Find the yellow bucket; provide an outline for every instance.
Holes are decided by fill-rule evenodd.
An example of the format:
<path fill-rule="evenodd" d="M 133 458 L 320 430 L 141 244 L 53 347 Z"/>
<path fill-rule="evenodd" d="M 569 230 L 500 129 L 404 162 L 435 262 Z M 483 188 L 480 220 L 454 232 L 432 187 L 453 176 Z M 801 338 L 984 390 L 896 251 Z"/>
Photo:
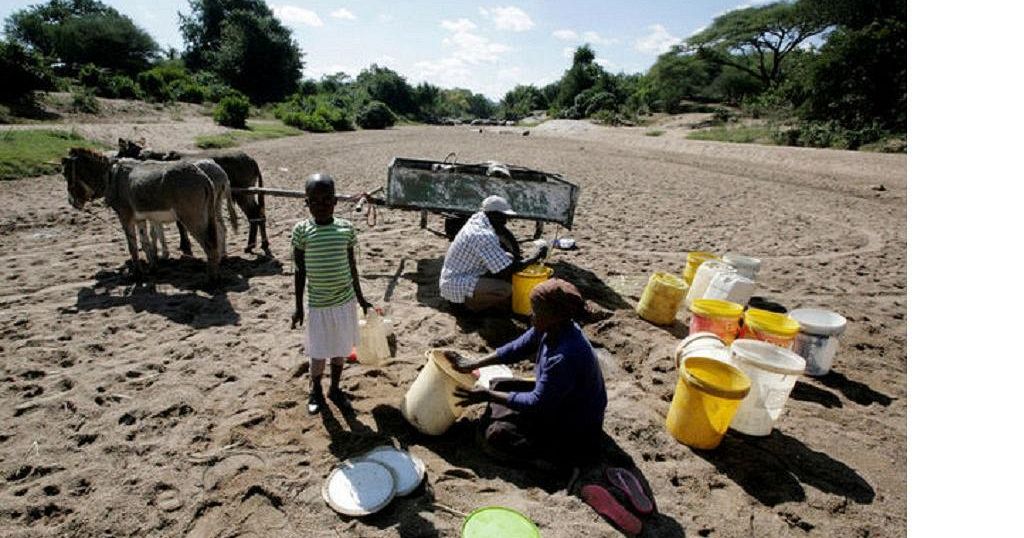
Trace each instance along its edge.
<path fill-rule="evenodd" d="M 530 315 L 532 312 L 532 306 L 530 300 L 530 294 L 533 288 L 551 277 L 553 273 L 553 269 L 547 266 L 536 264 L 527 267 L 512 276 L 512 309 L 514 313 L 522 315 Z"/>
<path fill-rule="evenodd" d="M 698 251 L 694 251 L 687 254 L 687 261 L 682 275 L 683 279 L 688 286 L 692 284 L 696 272 L 700 265 L 709 260 L 720 258 L 715 254 L 710 252 Z"/>
<path fill-rule="evenodd" d="M 754 339 L 768 342 L 783 348 L 790 349 L 794 340 L 800 329 L 800 323 L 786 315 L 765 310 L 749 308 L 744 315 L 744 326 L 740 334 L 740 338 Z"/>
<path fill-rule="evenodd" d="M 683 280 L 673 274 L 662 272 L 655 272 L 651 277 L 641 296 L 636 308 L 637 314 L 643 319 L 659 325 L 670 325 L 674 323 L 680 305 L 685 297 L 688 286 Z"/>
<path fill-rule="evenodd" d="M 700 357 L 691 357 L 684 360 L 666 422 L 666 427 L 670 434 L 682 443 L 697 449 L 712 449 L 718 446 L 739 406 L 751 389 L 751 381 L 742 371 L 733 366 L 710 358 Z"/>

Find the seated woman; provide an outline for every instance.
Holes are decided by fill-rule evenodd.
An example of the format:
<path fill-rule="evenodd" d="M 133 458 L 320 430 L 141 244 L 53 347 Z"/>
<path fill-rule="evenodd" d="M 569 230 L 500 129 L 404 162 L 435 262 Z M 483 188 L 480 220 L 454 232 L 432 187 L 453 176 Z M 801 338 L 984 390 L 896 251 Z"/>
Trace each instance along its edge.
<path fill-rule="evenodd" d="M 456 395 L 464 400 L 460 404 L 489 403 L 482 425 L 486 446 L 500 456 L 523 462 L 544 462 L 558 466 L 574 467 L 597 456 L 607 398 L 603 377 L 595 352 L 575 320 L 584 313 L 584 300 L 575 286 L 561 279 L 551 279 L 534 288 L 530 296 L 533 312 L 532 327 L 518 338 L 482 358 L 452 357 L 452 364 L 459 372 L 468 372 L 487 365 L 512 363 L 527 358 L 536 357 L 535 375 L 536 381 L 522 390 L 503 391 L 497 384 L 490 389 L 457 389 Z"/>

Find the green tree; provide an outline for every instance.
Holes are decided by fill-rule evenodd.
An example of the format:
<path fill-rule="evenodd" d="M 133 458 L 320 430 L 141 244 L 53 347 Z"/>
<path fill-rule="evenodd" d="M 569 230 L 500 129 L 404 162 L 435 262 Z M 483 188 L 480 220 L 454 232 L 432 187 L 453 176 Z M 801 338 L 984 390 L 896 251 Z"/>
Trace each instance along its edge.
<path fill-rule="evenodd" d="M 282 100 L 297 89 L 303 65 L 301 52 L 297 44 L 291 37 L 291 32 L 272 16 L 261 16 L 252 12 L 234 11 L 224 20 L 219 48 L 214 57 L 213 70 L 232 87 L 247 95 L 256 105 Z"/>
<path fill-rule="evenodd" d="M 295 91 L 301 78 L 302 54 L 289 29 L 283 26 L 263 0 L 188 0 L 192 12 L 188 15 L 179 14 L 179 24 L 185 44 L 184 58 L 186 66 L 193 70 L 205 69 L 212 71 L 234 88 L 244 93 L 256 104 L 280 100 Z"/>
<path fill-rule="evenodd" d="M 5 22 L 5 33 L 13 39 L 54 60 L 65 64 L 65 72 L 76 73 L 80 67 L 89 64 L 133 75 L 147 68 L 157 57 L 160 49 L 149 34 L 137 26 L 132 20 L 100 2 L 91 0 L 52 0 L 47 3 L 20 10 L 9 16 Z"/>
<path fill-rule="evenodd" d="M 52 75 L 47 68 L 43 59 L 38 53 L 31 52 L 18 43 L 9 41 L 0 41 L 0 73 L 3 73 L 4 81 L 0 86 L 0 102 L 7 104 L 31 106 L 35 105 L 34 90 L 43 90 L 52 88 Z"/>
<path fill-rule="evenodd" d="M 404 77 L 391 69 L 373 64 L 358 75 L 355 82 L 356 86 L 365 93 L 369 100 L 375 100 L 386 104 L 391 111 L 403 115 L 410 115 L 417 111 L 413 96 L 413 90 Z"/>
<path fill-rule="evenodd" d="M 445 105 L 441 89 L 426 82 L 418 84 L 413 90 L 412 95 L 417 117 L 421 120 L 433 123 L 439 121 L 441 117 L 445 116 Z"/>
<path fill-rule="evenodd" d="M 696 51 L 698 57 L 743 71 L 758 79 L 766 89 L 780 82 L 785 76 L 784 63 L 797 47 L 812 37 L 821 34 L 830 26 L 829 22 L 807 4 L 778 2 L 767 5 L 734 10 L 715 18 L 709 27 L 688 39 L 685 45 L 674 46 L 675 52 Z"/>
<path fill-rule="evenodd" d="M 519 85 L 506 93 L 504 97 L 499 104 L 499 114 L 502 118 L 512 120 L 519 120 L 529 115 L 535 110 L 542 110 L 547 108 L 548 104 L 543 94 L 539 89 L 532 85 Z"/>
<path fill-rule="evenodd" d="M 568 69 L 560 80 L 558 93 L 555 104 L 562 109 L 567 109 L 573 106 L 577 95 L 590 88 L 606 89 L 608 82 L 608 75 L 601 66 L 595 63 L 595 52 L 588 44 L 577 48 L 574 54 L 572 66 Z"/>

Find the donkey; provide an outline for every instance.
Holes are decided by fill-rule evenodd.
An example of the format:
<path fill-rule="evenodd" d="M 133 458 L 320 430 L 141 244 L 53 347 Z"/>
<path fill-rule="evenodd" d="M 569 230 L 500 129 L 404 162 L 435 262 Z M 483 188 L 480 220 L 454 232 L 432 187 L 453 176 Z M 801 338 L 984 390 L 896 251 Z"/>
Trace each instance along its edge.
<path fill-rule="evenodd" d="M 204 158 L 212 159 L 227 173 L 231 188 L 263 187 L 263 179 L 258 165 L 252 157 L 241 151 L 231 150 L 193 154 L 182 154 L 174 151 L 166 152 L 158 152 L 146 147 L 144 138 L 137 142 L 119 137 L 116 157 L 143 160 L 169 161 L 178 160 L 192 160 Z M 231 198 L 248 218 L 250 225 L 245 253 L 252 254 L 256 246 L 256 237 L 258 229 L 262 239 L 262 249 L 266 256 L 273 257 L 266 229 L 266 218 L 263 194 L 255 195 L 249 193 L 231 192 Z M 187 255 L 191 255 L 191 248 L 185 231 L 179 222 L 178 227 L 181 240 L 180 245 L 181 251 Z"/>
<path fill-rule="evenodd" d="M 187 162 L 158 162 L 120 161 L 115 163 L 101 153 L 85 148 L 70 148 L 68 156 L 62 159 L 63 174 L 67 181 L 68 201 L 75 209 L 82 209 L 88 201 L 102 197 L 118 216 L 126 237 L 135 275 L 140 276 L 143 271 L 139 261 L 136 230 L 144 220 L 154 224 L 177 221 L 200 243 L 207 257 L 209 278 L 213 281 L 218 280 L 220 263 L 224 249 L 224 234 L 223 225 L 219 218 L 220 205 L 224 202 L 223 188 L 218 188 L 216 182 L 226 182 L 226 176 L 221 169 L 218 181 L 211 179 L 208 170 L 218 175 L 212 162 L 199 165 Z"/>

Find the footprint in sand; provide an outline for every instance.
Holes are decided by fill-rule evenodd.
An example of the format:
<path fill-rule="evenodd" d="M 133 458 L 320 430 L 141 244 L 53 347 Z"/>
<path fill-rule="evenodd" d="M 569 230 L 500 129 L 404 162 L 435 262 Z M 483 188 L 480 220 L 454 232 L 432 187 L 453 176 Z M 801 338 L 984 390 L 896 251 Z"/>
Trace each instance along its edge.
<path fill-rule="evenodd" d="M 160 483 L 153 488 L 153 497 L 150 503 L 160 509 L 166 512 L 171 512 L 180 509 L 183 504 L 180 498 L 180 493 L 178 489 L 170 484 Z"/>

